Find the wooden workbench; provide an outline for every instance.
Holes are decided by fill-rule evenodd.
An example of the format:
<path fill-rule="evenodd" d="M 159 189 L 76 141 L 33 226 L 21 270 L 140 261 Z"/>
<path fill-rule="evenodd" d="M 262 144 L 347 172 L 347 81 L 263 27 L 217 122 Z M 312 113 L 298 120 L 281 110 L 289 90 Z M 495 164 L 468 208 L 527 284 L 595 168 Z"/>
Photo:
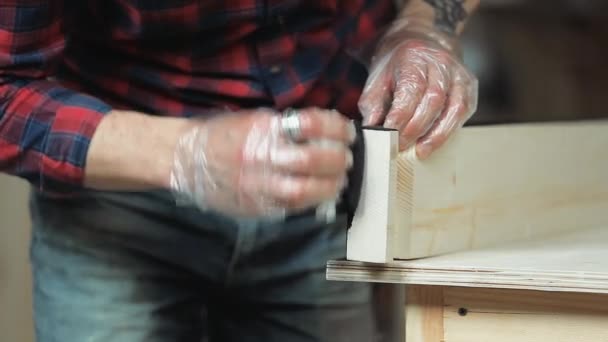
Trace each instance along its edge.
<path fill-rule="evenodd" d="M 508 244 L 504 246 L 457 253 L 416 260 L 396 261 L 386 264 L 372 264 L 348 261 L 332 261 L 328 263 L 327 278 L 334 281 L 359 281 L 406 284 L 405 321 L 406 342 L 492 342 L 512 341 L 583 342 L 608 341 L 608 228 L 590 228 L 533 241 Z"/>

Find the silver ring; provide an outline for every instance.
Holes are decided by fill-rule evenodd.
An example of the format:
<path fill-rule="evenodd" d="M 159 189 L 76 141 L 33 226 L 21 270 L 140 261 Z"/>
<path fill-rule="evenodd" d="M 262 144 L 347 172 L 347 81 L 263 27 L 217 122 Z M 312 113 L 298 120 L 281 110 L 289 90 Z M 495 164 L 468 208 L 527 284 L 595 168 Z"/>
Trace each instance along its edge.
<path fill-rule="evenodd" d="M 298 111 L 292 108 L 288 108 L 283 111 L 281 121 L 281 127 L 282 131 L 286 138 L 293 142 L 299 142 L 301 138 L 301 124 Z"/>

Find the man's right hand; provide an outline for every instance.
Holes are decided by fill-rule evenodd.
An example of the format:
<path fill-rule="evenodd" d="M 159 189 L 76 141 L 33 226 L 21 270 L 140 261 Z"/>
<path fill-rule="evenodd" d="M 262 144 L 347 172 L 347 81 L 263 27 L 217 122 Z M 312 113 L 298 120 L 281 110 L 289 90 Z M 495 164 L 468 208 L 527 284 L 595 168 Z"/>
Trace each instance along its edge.
<path fill-rule="evenodd" d="M 313 108 L 299 110 L 302 144 L 294 144 L 285 137 L 280 126 L 281 115 L 271 110 L 261 109 L 231 113 L 224 113 L 197 123 L 179 139 L 175 151 L 170 183 L 171 189 L 202 209 L 209 209 L 241 217 L 282 217 L 292 212 L 312 207 L 326 200 L 335 199 L 345 185 L 347 169 L 352 165 L 352 155 L 348 146 L 354 141 L 355 132 L 352 123 L 336 112 Z M 331 141 L 323 144 L 305 143 L 309 141 Z"/>
<path fill-rule="evenodd" d="M 349 145 L 354 139 L 355 132 L 353 124 L 336 112 L 312 108 L 300 110 L 301 136 L 304 143 L 294 144 L 284 137 L 280 125 L 281 115 L 270 108 L 223 113 L 202 119 L 190 119 L 152 116 L 130 111 L 113 111 L 103 119 L 96 131 L 88 151 L 85 172 L 85 187 L 93 189 L 115 191 L 142 191 L 161 188 L 170 189 L 177 195 L 203 210 L 213 210 L 229 215 L 244 217 L 280 217 L 299 210 L 313 207 L 327 200 L 335 199 L 343 186 L 348 168 L 353 164 Z"/>

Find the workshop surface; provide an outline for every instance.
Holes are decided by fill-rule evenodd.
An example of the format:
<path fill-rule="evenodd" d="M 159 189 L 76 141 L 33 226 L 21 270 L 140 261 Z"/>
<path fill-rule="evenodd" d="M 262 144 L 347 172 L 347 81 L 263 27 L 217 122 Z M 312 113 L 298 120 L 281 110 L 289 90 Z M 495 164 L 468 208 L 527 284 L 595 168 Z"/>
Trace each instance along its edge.
<path fill-rule="evenodd" d="M 608 227 L 598 227 L 561 234 L 545 239 L 507 244 L 503 246 L 456 253 L 409 261 L 396 261 L 386 264 L 376 264 L 348 261 L 332 261 L 328 263 L 327 278 L 336 281 L 357 281 L 407 284 L 404 307 L 406 342 L 472 342 L 501 341 L 601 342 L 608 341 Z"/>

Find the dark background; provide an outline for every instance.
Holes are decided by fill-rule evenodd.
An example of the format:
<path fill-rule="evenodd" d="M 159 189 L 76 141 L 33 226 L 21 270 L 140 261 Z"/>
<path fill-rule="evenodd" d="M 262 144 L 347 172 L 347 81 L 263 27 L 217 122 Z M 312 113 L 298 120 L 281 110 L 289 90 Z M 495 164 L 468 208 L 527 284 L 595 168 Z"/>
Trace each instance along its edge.
<path fill-rule="evenodd" d="M 480 93 L 479 108 L 469 124 L 608 118 L 608 0 L 481 0 L 480 10 L 472 16 L 463 36 L 463 42 L 465 62 L 480 79 Z"/>

